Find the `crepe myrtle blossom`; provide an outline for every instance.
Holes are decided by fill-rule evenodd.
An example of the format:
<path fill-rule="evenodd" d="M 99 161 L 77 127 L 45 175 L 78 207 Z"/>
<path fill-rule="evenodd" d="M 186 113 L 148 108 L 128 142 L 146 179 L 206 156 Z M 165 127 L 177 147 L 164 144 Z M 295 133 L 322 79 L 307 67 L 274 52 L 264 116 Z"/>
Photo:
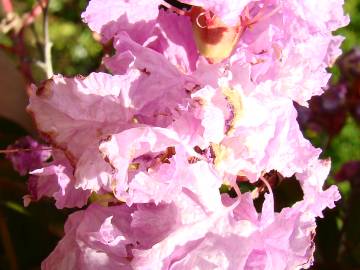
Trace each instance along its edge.
<path fill-rule="evenodd" d="M 97 204 L 90 205 L 86 210 L 78 211 L 70 216 L 65 226 L 65 235 L 56 248 L 42 264 L 43 269 L 109 269 L 301 269 L 309 267 L 313 261 L 312 255 L 314 250 L 313 240 L 316 226 L 315 219 L 325 207 L 334 207 L 333 201 L 339 199 L 339 194 L 335 187 L 322 192 L 321 188 L 331 165 L 326 160 L 312 165 L 306 173 L 296 176 L 308 186 L 304 190 L 304 198 L 311 195 L 310 189 L 317 190 L 317 196 L 321 197 L 321 203 L 316 199 L 305 199 L 288 208 L 284 208 L 280 213 L 274 213 L 273 194 L 267 194 L 260 214 L 255 209 L 251 193 L 243 193 L 236 199 L 214 192 L 204 184 L 203 198 L 199 200 L 200 190 L 197 195 L 187 189 L 177 193 L 172 202 L 156 204 L 152 203 L 135 204 L 130 207 L 122 205 L 104 207 Z"/>
<path fill-rule="evenodd" d="M 315 221 L 325 208 L 332 208 L 341 197 L 335 185 L 323 191 L 323 185 L 330 168 L 330 161 L 319 160 L 320 150 L 315 148 L 301 135 L 293 102 L 305 105 L 312 96 L 321 94 L 329 78 L 326 69 L 341 52 L 339 47 L 343 37 L 332 36 L 332 31 L 347 24 L 349 17 L 343 16 L 341 0 L 323 1 L 282 0 L 202 1 L 92 0 L 82 15 L 84 22 L 102 37 L 102 42 L 113 42 L 114 54 L 104 57 L 103 62 L 110 73 L 92 73 L 85 77 L 79 76 L 72 78 L 56 75 L 31 89 L 28 109 L 40 133 L 53 147 L 53 159 L 37 168 L 32 168 L 26 204 L 44 197 L 53 197 L 58 208 L 83 207 L 69 217 L 65 225 L 65 235 L 42 265 L 42 269 L 290 269 L 308 268 L 313 264 Z M 276 188 L 268 176 L 274 171 L 286 181 L 299 181 L 304 196 L 301 200 L 276 212 L 274 207 L 276 200 L 271 189 Z M 242 192 L 237 184 L 247 183 L 252 191 Z M 253 201 L 257 198 L 264 201 L 262 206 L 255 208 Z"/>
<path fill-rule="evenodd" d="M 330 76 L 326 69 L 329 65 L 333 64 L 337 56 L 341 53 L 339 46 L 343 39 L 339 36 L 333 36 L 332 31 L 347 24 L 349 20 L 343 13 L 341 0 L 323 1 L 286 1 L 282 0 L 264 1 L 183 1 L 192 5 L 182 10 L 172 7 L 164 1 L 113 1 L 91 0 L 82 17 L 92 30 L 98 32 L 103 38 L 103 42 L 113 39 L 115 45 L 118 39 L 117 35 L 122 32 L 126 32 L 133 40 L 143 46 L 148 47 L 162 54 L 174 65 L 183 72 L 190 74 L 197 70 L 199 58 L 206 57 L 209 63 L 221 63 L 231 69 L 239 66 L 250 65 L 249 75 L 251 80 L 257 83 L 269 80 L 273 80 L 277 82 L 276 88 L 272 90 L 274 94 L 288 97 L 302 105 L 306 105 L 311 96 L 321 94 Z M 122 52 L 121 48 L 117 48 L 118 53 Z"/>
<path fill-rule="evenodd" d="M 41 168 L 44 164 L 51 156 L 51 149 L 46 146 L 41 144 L 30 136 L 26 136 L 19 139 L 13 144 L 8 146 L 6 158 L 10 160 L 13 165 L 14 169 L 21 175 L 25 175 L 31 171 L 35 169 Z"/>

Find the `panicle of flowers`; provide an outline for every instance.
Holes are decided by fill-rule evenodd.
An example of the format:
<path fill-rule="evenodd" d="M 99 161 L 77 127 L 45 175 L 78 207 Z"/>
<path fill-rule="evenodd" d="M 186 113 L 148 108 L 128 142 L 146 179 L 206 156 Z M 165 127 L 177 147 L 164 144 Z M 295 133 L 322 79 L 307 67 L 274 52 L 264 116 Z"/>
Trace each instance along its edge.
<path fill-rule="evenodd" d="M 320 150 L 315 148 L 301 135 L 293 102 L 306 106 L 312 96 L 321 94 L 330 76 L 327 69 L 341 52 L 339 46 L 344 38 L 332 35 L 332 31 L 347 24 L 349 18 L 343 15 L 341 0 L 322 1 L 280 0 L 203 1 L 91 0 L 82 17 L 91 29 L 99 34 L 103 43 L 112 41 L 115 53 L 102 61 L 110 73 L 92 73 L 86 77 L 67 78 L 58 74 L 31 90 L 28 109 L 41 133 L 50 141 L 54 150 L 51 162 L 33 171 L 27 203 L 45 196 L 55 198 L 57 207 L 85 207 L 70 216 L 65 225 L 65 236 L 42 265 L 42 269 L 307 269 L 313 263 L 315 220 L 327 206 L 332 208 L 340 196 L 335 185 L 323 191 L 323 185 L 330 168 L 330 161 L 319 159 Z M 273 190 L 277 181 L 299 181 L 303 195 L 301 200 L 276 212 Z M 263 199 L 262 205 L 256 208 L 253 201 Z M 251 188 L 247 192 L 238 187 L 244 184 Z"/>

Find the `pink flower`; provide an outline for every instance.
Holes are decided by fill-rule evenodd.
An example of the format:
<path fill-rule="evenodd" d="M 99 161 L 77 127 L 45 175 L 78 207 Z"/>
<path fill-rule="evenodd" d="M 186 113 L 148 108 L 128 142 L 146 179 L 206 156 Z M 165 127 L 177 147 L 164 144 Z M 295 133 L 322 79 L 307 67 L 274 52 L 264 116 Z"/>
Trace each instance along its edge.
<path fill-rule="evenodd" d="M 173 200 L 172 194 L 179 194 L 184 186 L 191 190 L 195 189 L 201 192 L 197 187 L 199 181 L 205 181 L 200 178 L 205 175 L 207 176 L 207 184 L 212 187 L 219 188 L 222 182 L 217 179 L 217 175 L 207 163 L 200 161 L 193 164 L 189 164 L 189 158 L 199 156 L 196 152 L 181 144 L 177 134 L 166 129 L 143 127 L 141 128 L 130 129 L 115 135 L 102 143 L 99 148 L 104 158 L 111 166 L 115 171 L 113 176 L 114 182 L 115 196 L 120 199 L 125 200 L 130 206 L 133 202 L 138 203 L 154 202 L 157 204 L 162 201 L 169 202 Z M 201 171 L 201 176 L 197 173 Z"/>
<path fill-rule="evenodd" d="M 92 30 L 100 34 L 103 42 L 113 40 L 115 53 L 103 59 L 106 66 L 114 75 L 93 72 L 87 77 L 66 78 L 58 74 L 31 91 L 29 109 L 41 134 L 46 136 L 56 150 L 55 160 L 34 171 L 30 183 L 30 200 L 37 200 L 44 196 L 55 197 L 57 208 L 85 206 L 91 192 L 91 202 L 86 209 L 71 215 L 65 226 L 65 235 L 51 255 L 42 264 L 43 269 L 291 269 L 309 268 L 313 261 L 315 221 L 326 207 L 332 208 L 340 197 L 336 186 L 323 190 L 330 163 L 318 160 L 320 152 L 304 138 L 297 123 L 294 101 L 305 106 L 312 96 L 321 94 L 330 76 L 326 69 L 340 53 L 339 48 L 342 38 L 332 36 L 332 31 L 348 22 L 341 9 L 342 1 L 318 2 L 291 0 L 183 1 L 194 6 L 182 11 L 162 1 L 108 1 L 91 0 L 82 17 Z M 271 189 L 265 195 L 261 211 L 257 213 L 253 201 L 258 191 L 240 194 L 236 178 L 244 177 L 252 183 L 261 179 L 267 184 L 263 176 L 273 170 L 287 177 L 296 176 L 303 190 L 304 199 L 278 212 L 274 212 L 274 198 Z M 232 199 L 226 194 L 220 195 L 219 188 L 223 185 L 234 188 L 238 197 Z"/>
<path fill-rule="evenodd" d="M 20 175 L 26 175 L 28 172 L 42 167 L 45 162 L 51 157 L 51 150 L 45 145 L 40 144 L 40 143 L 28 136 L 21 138 L 7 148 L 7 150 L 14 151 L 8 153 L 5 157 L 12 162 L 14 169 L 19 172 Z"/>
<path fill-rule="evenodd" d="M 41 268 L 45 270 L 66 269 L 73 270 L 77 269 L 81 270 L 96 269 L 130 269 L 128 257 L 130 256 L 127 247 L 131 242 L 127 240 L 130 225 L 129 223 L 131 210 L 120 206 L 114 207 L 103 207 L 93 204 L 88 208 L 70 215 L 65 225 L 65 237 L 60 241 L 55 249 L 46 260 L 42 262 Z"/>
<path fill-rule="evenodd" d="M 82 16 L 83 19 L 93 31 L 102 34 L 105 40 L 109 40 L 116 34 L 122 31 L 126 31 L 130 33 L 132 38 L 138 42 L 142 43 L 148 38 L 148 34 L 152 32 L 152 30 L 155 25 L 158 14 L 158 5 L 163 1 L 159 0 L 151 1 L 144 0 L 138 1 L 132 0 L 128 1 L 116 0 L 91 0 L 89 4 Z"/>
<path fill-rule="evenodd" d="M 230 26 L 234 26 L 240 22 L 240 16 L 248 4 L 257 1 L 249 0 L 241 0 L 237 1 L 233 0 L 212 0 L 208 1 L 202 0 L 186 0 L 181 2 L 189 4 L 196 6 L 202 7 L 204 10 L 213 12 L 217 16 L 219 16 L 224 23 Z"/>
<path fill-rule="evenodd" d="M 113 76 L 102 73 L 94 73 L 86 78 L 79 77 L 71 79 L 56 75 L 30 94 L 30 103 L 27 109 L 33 116 L 40 132 L 45 136 L 57 147 L 65 151 L 73 165 L 82 164 L 76 167 L 75 175 L 78 175 L 75 186 L 97 191 L 106 186 L 108 181 L 107 172 L 111 172 L 111 168 L 104 162 L 96 151 L 99 141 L 110 132 L 115 132 L 132 125 L 133 114 L 130 108 L 131 102 L 128 96 L 128 92 L 131 86 L 131 82 L 137 79 L 138 74 L 131 74 L 127 77 Z M 82 179 L 86 179 L 87 185 L 81 185 Z"/>
<path fill-rule="evenodd" d="M 80 189 L 75 189 L 75 179 L 73 175 L 73 169 L 66 157 L 60 151 L 55 151 L 53 155 L 54 161 L 43 168 L 34 170 L 35 171 L 30 172 L 31 175 L 28 181 L 29 193 L 31 194 L 24 196 L 24 204 L 27 206 L 30 202 L 39 200 L 43 197 L 52 197 L 56 200 L 55 204 L 57 208 L 71 208 L 76 207 L 80 208 L 88 203 L 87 202 L 91 192 Z"/>

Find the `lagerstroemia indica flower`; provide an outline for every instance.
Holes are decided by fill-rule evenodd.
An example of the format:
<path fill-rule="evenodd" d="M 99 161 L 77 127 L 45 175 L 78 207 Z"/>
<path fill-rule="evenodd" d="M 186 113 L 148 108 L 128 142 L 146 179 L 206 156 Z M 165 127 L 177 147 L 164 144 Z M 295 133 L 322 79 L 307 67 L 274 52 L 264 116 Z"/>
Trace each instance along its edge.
<path fill-rule="evenodd" d="M 324 1 L 282 0 L 201 1 L 91 0 L 82 17 L 91 29 L 101 35 L 103 43 L 112 40 L 115 53 L 105 58 L 104 62 L 110 73 L 93 73 L 86 77 L 67 78 L 58 74 L 31 91 L 29 109 L 41 134 L 47 137 L 54 149 L 54 161 L 32 172 L 30 195 L 34 201 L 43 196 L 55 197 L 57 208 L 87 206 L 70 216 L 65 226 L 65 236 L 42 265 L 42 269 L 301 269 L 312 266 L 314 249 L 315 221 L 326 207 L 332 208 L 340 196 L 335 185 L 323 191 L 323 185 L 330 168 L 330 161 L 319 160 L 320 150 L 313 147 L 301 134 L 293 101 L 306 106 L 311 96 L 321 94 L 330 76 L 326 69 L 341 52 L 338 47 L 344 38 L 332 35 L 332 31 L 347 24 L 349 19 L 343 15 L 341 0 Z M 299 181 L 304 195 L 300 201 L 275 213 L 273 189 L 267 175 L 274 171 L 289 181 Z M 242 192 L 238 186 L 239 181 L 253 185 L 253 191 Z M 236 190 L 236 197 L 220 193 L 219 188 L 226 187 Z M 263 205 L 256 210 L 253 200 L 263 197 Z"/>
<path fill-rule="evenodd" d="M 5 157 L 10 160 L 13 165 L 14 169 L 21 175 L 25 175 L 29 172 L 35 169 L 41 168 L 46 161 L 51 157 L 51 150 L 46 148 L 46 146 L 39 143 L 35 140 L 29 136 L 27 136 L 19 139 L 13 144 L 6 149 L 10 152 Z"/>

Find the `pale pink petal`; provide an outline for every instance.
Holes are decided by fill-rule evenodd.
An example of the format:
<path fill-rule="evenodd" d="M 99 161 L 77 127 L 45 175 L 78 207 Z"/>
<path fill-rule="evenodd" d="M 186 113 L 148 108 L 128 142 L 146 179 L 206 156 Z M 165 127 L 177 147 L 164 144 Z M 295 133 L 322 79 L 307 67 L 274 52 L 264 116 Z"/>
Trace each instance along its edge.
<path fill-rule="evenodd" d="M 196 63 L 199 56 L 193 36 L 192 25 L 189 17 L 176 15 L 175 13 L 160 10 L 153 36 L 154 40 L 148 43 L 147 47 L 155 50 L 165 56 L 167 60 L 184 73 L 192 73 L 196 68 Z"/>
<path fill-rule="evenodd" d="M 79 208 L 85 205 L 90 195 L 90 191 L 75 188 L 75 179 L 73 175 L 73 169 L 69 162 L 61 153 L 55 152 L 55 160 L 43 168 L 32 171 L 29 180 L 29 187 L 30 197 L 33 202 L 39 200 L 43 197 L 53 197 L 56 201 L 55 205 L 58 209 L 78 207 Z"/>
<path fill-rule="evenodd" d="M 126 31 L 131 34 L 131 37 L 138 42 L 143 43 L 148 37 L 149 33 L 153 30 L 158 13 L 158 6 L 162 2 L 158 0 L 152 1 L 143 0 L 139 1 L 131 0 L 132 1 L 114 0 L 91 0 L 86 10 L 82 14 L 82 18 L 86 24 L 87 23 L 91 30 L 103 35 L 103 37 L 106 41 L 110 39 L 118 33 L 122 31 Z"/>
<path fill-rule="evenodd" d="M 52 79 L 45 81 L 41 87 L 34 89 L 30 94 L 30 103 L 27 110 L 33 115 L 36 125 L 40 132 L 51 140 L 57 146 L 70 152 L 77 159 L 89 145 L 111 130 L 119 130 L 122 126 L 131 121 L 132 113 L 130 108 L 131 102 L 128 96 L 128 92 L 132 82 L 137 79 L 136 75 L 124 77 L 118 76 L 113 76 L 102 73 L 93 73 L 85 78 L 80 77 L 71 79 L 56 74 Z M 117 123 L 118 127 L 114 127 L 113 123 Z M 114 115 L 114 111 L 119 112 Z"/>
<path fill-rule="evenodd" d="M 249 3 L 254 0 L 219 0 L 186 0 L 181 2 L 197 6 L 200 6 L 207 10 L 211 11 L 221 18 L 224 23 L 230 26 L 236 25 L 239 21 L 239 18 L 244 9 Z"/>
<path fill-rule="evenodd" d="M 101 143 L 99 148 L 104 158 L 112 167 L 116 169 L 116 175 L 114 175 L 116 182 L 113 184 L 116 189 L 116 194 L 120 199 L 128 195 L 124 192 L 129 188 L 128 183 L 128 169 L 133 160 L 141 156 L 150 152 L 157 153 L 165 150 L 169 147 L 175 146 L 179 143 L 177 135 L 169 130 L 160 128 L 142 127 L 129 129 L 118 134 L 111 136 L 108 140 Z"/>
<path fill-rule="evenodd" d="M 65 236 L 58 244 L 54 251 L 42 263 L 41 267 L 45 270 L 58 270 L 67 269 L 71 270 L 120 269 L 130 269 L 128 257 L 129 255 L 126 246 L 130 242 L 127 238 L 130 225 L 130 217 L 131 211 L 120 206 L 114 207 L 103 207 L 93 204 L 88 209 L 80 211 L 70 215 L 65 225 Z"/>

